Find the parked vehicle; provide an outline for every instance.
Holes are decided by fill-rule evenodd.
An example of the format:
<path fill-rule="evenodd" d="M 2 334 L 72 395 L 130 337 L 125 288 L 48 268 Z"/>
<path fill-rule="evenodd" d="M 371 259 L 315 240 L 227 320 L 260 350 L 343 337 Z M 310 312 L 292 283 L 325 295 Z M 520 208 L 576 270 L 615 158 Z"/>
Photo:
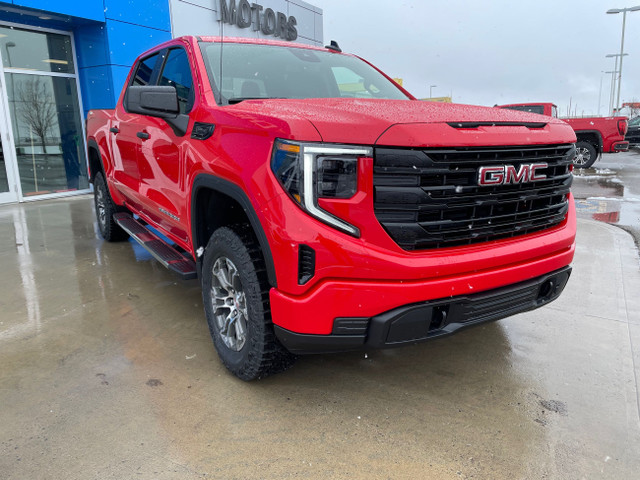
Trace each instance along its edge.
<path fill-rule="evenodd" d="M 629 142 L 629 147 L 640 147 L 640 115 L 628 121 L 628 129 L 625 138 L 625 140 Z"/>
<path fill-rule="evenodd" d="M 590 168 L 602 153 L 615 153 L 628 150 L 629 142 L 625 140 L 625 136 L 627 128 L 627 118 L 622 116 L 614 117 L 600 117 L 562 118 L 574 129 L 577 138 L 576 147 L 576 155 L 574 159 L 574 165 L 579 168 Z M 526 103 L 518 104 L 500 105 L 499 108 L 503 108 L 540 114 L 558 118 L 556 105 L 551 103 Z"/>
<path fill-rule="evenodd" d="M 470 326 L 537 308 L 557 298 L 568 280 L 575 247 L 576 219 L 571 189 L 575 134 L 563 121 L 524 113 L 480 107 L 420 102 L 375 67 L 355 56 L 341 53 L 336 45 L 324 48 L 261 40 L 181 37 L 140 55 L 133 67 L 115 109 L 90 111 L 87 125 L 89 160 L 100 234 L 109 242 L 132 236 L 161 262 L 184 278 L 200 278 L 209 329 L 222 362 L 239 378 L 249 380 L 282 370 L 292 363 L 295 354 L 393 347 L 444 336 Z M 146 227 L 151 225 L 171 241 L 165 242 Z"/>

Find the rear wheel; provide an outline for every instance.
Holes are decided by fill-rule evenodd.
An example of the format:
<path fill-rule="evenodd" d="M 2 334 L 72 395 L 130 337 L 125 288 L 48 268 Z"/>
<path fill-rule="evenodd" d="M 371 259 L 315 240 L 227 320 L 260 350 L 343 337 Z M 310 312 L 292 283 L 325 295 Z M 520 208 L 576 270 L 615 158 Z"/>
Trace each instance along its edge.
<path fill-rule="evenodd" d="M 595 147 L 591 143 L 584 141 L 578 141 L 576 144 L 576 154 L 573 161 L 575 168 L 587 168 L 591 167 L 597 158 L 597 152 Z"/>
<path fill-rule="evenodd" d="M 128 234 L 114 222 L 113 215 L 119 211 L 111 197 L 104 177 L 102 172 L 98 172 L 95 177 L 94 182 L 94 202 L 97 220 L 101 236 L 106 240 L 111 242 L 124 240 L 128 238 Z"/>
<path fill-rule="evenodd" d="M 205 252 L 202 271 L 203 285 L 203 298 L 208 325 L 216 349 L 224 365 L 236 376 L 247 381 L 264 377 L 284 370 L 290 366 L 296 358 L 279 343 L 275 335 L 269 309 L 269 287 L 263 262 L 258 245 L 249 228 L 244 226 L 221 227 L 214 232 L 209 241 Z"/>

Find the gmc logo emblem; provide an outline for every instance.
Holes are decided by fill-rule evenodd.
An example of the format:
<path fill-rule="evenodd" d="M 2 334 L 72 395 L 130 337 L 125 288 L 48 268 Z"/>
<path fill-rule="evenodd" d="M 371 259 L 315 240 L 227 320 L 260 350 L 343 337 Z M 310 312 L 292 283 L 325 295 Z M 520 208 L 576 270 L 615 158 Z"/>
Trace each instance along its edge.
<path fill-rule="evenodd" d="M 478 185 L 483 186 L 490 186 L 508 184 L 515 184 L 539 181 L 547 178 L 545 174 L 539 173 L 537 171 L 548 167 L 548 163 L 537 163 L 533 164 L 521 164 L 518 170 L 514 165 L 507 165 L 480 167 L 478 170 Z"/>

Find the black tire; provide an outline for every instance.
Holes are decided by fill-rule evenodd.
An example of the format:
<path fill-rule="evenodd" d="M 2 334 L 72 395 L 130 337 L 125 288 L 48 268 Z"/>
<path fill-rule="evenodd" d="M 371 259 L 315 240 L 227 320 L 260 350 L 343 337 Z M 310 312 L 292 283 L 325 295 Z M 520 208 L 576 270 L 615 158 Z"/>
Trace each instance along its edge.
<path fill-rule="evenodd" d="M 124 240 L 128 238 L 128 234 L 114 222 L 113 215 L 119 211 L 112 199 L 102 172 L 98 172 L 94 179 L 94 202 L 98 226 L 101 236 L 107 241 L 112 242 Z"/>
<path fill-rule="evenodd" d="M 282 346 L 276 338 L 271 320 L 269 304 L 269 289 L 264 264 L 257 241 L 249 228 L 245 226 L 220 227 L 212 235 L 205 250 L 202 272 L 202 288 L 206 317 L 213 342 L 219 356 L 226 368 L 239 378 L 246 381 L 262 378 L 284 370 L 293 364 L 295 357 Z"/>
<path fill-rule="evenodd" d="M 592 143 L 585 141 L 578 141 L 576 144 L 576 154 L 573 161 L 574 167 L 579 168 L 587 168 L 591 167 L 596 160 L 598 155 L 596 149 Z"/>

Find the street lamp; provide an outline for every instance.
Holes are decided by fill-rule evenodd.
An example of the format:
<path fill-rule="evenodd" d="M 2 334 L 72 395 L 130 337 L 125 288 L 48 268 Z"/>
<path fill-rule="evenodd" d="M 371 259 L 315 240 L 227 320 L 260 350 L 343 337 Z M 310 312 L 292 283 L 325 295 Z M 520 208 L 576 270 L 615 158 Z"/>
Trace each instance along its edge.
<path fill-rule="evenodd" d="M 610 113 L 613 117 L 613 107 L 614 91 L 615 79 L 614 75 L 618 73 L 617 70 L 613 70 L 615 71 L 607 71 L 603 73 L 607 74 L 611 74 L 611 85 L 610 92 L 609 111 Z"/>
<path fill-rule="evenodd" d="M 429 94 L 430 99 L 433 98 L 432 95 L 432 89 L 438 86 L 436 85 L 430 85 L 430 96 Z"/>
<path fill-rule="evenodd" d="M 613 103 L 616 96 L 615 82 L 613 79 L 611 85 L 609 111 L 612 117 L 614 113 L 613 110 L 614 106 Z M 608 54 L 604 57 L 609 58 L 615 58 L 615 63 L 614 72 L 618 74 L 618 57 L 622 57 L 620 54 Z M 624 53 L 622 56 L 626 56 L 629 54 Z"/>
<path fill-rule="evenodd" d="M 640 5 L 637 6 L 619 9 L 618 8 L 610 9 L 605 13 L 610 14 L 614 14 L 623 13 L 623 18 L 621 39 L 620 58 L 620 66 L 618 80 L 618 88 L 616 105 L 619 111 L 620 99 L 620 93 L 621 85 L 622 71 L 624 44 L 624 39 L 626 19 L 626 13 L 629 11 L 636 11 L 640 10 Z"/>

